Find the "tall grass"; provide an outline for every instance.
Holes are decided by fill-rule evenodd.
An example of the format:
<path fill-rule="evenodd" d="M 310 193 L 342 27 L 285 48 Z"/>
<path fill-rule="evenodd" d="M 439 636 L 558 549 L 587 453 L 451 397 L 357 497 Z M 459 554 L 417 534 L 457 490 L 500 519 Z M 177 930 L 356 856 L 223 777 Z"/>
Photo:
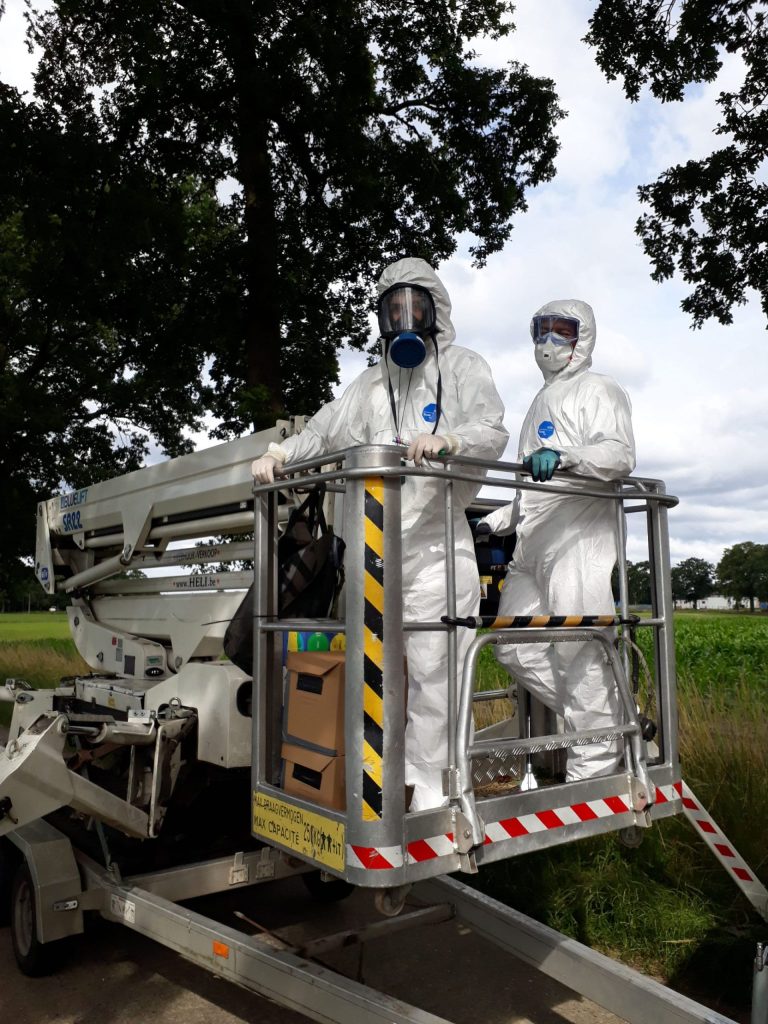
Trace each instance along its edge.
<path fill-rule="evenodd" d="M 0 685 L 4 685 L 6 678 L 22 678 L 37 688 L 48 688 L 56 686 L 63 677 L 79 674 L 89 674 L 91 670 L 77 652 L 72 639 L 46 639 L 15 642 L 0 642 Z M 0 704 L 0 724 L 7 726 L 10 722 L 12 714 L 12 705 L 4 702 Z"/>
<path fill-rule="evenodd" d="M 682 776 L 764 882 L 768 884 L 768 721 L 765 710 L 768 697 L 768 618 L 758 615 L 688 613 L 675 616 L 675 644 L 677 667 L 679 725 L 679 746 Z M 713 865 L 717 881 L 727 876 L 715 862 L 706 860 L 701 867 Z"/>
<path fill-rule="evenodd" d="M 480 887 L 559 930 L 661 978 L 713 1005 L 744 1011 L 749 999 L 754 941 L 765 941 L 768 930 L 684 816 L 658 822 L 645 835 L 640 849 L 624 849 L 613 835 L 534 853 L 489 866 L 477 879 Z M 764 884 L 768 884 L 768 629 L 768 619 L 760 616 L 691 614 L 675 616 L 680 756 L 682 776 Z M 649 648 L 649 630 L 639 630 L 641 647 Z"/>
<path fill-rule="evenodd" d="M 763 687 L 742 679 L 727 690 L 697 690 L 686 687 L 680 698 L 680 754 L 683 777 L 764 883 L 768 884 L 768 720 Z"/>

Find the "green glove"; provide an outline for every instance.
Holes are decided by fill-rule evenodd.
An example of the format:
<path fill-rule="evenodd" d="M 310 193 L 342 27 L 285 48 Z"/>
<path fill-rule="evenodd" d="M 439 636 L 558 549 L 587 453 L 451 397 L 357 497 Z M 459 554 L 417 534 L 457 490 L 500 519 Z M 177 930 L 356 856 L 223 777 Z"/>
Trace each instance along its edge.
<path fill-rule="evenodd" d="M 550 480 L 560 463 L 560 453 L 550 448 L 541 448 L 530 455 L 525 456 L 523 460 L 523 466 L 530 471 L 534 481 L 542 482 Z"/>

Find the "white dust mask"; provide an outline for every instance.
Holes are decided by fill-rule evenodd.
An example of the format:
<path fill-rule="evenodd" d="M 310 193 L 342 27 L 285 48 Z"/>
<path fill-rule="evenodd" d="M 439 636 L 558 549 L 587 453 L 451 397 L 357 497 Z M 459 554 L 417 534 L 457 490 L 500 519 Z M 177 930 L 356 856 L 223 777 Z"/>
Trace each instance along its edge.
<path fill-rule="evenodd" d="M 536 361 L 546 380 L 558 373 L 571 362 L 573 351 L 572 345 L 556 344 L 550 337 L 545 341 L 535 344 L 535 357 Z"/>

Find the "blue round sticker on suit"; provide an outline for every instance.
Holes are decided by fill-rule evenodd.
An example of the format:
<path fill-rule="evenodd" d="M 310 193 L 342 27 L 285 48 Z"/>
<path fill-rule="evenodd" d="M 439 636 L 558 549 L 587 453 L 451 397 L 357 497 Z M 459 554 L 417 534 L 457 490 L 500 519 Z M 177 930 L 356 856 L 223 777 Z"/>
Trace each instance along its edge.
<path fill-rule="evenodd" d="M 555 432 L 555 426 L 550 420 L 544 420 L 538 425 L 537 432 L 538 436 L 542 439 L 550 439 Z"/>
<path fill-rule="evenodd" d="M 430 403 L 423 408 L 422 415 L 424 420 L 430 423 L 434 423 L 437 417 L 437 407 L 435 403 Z"/>

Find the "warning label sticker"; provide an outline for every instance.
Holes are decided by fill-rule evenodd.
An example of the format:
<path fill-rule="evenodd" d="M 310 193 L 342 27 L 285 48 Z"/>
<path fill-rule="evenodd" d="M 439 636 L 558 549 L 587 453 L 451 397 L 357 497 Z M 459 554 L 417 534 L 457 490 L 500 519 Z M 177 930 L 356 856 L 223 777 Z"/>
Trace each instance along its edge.
<path fill-rule="evenodd" d="M 253 830 L 254 834 L 291 849 L 333 870 L 343 871 L 345 863 L 345 827 L 343 823 L 297 807 L 256 791 L 253 800 Z"/>

